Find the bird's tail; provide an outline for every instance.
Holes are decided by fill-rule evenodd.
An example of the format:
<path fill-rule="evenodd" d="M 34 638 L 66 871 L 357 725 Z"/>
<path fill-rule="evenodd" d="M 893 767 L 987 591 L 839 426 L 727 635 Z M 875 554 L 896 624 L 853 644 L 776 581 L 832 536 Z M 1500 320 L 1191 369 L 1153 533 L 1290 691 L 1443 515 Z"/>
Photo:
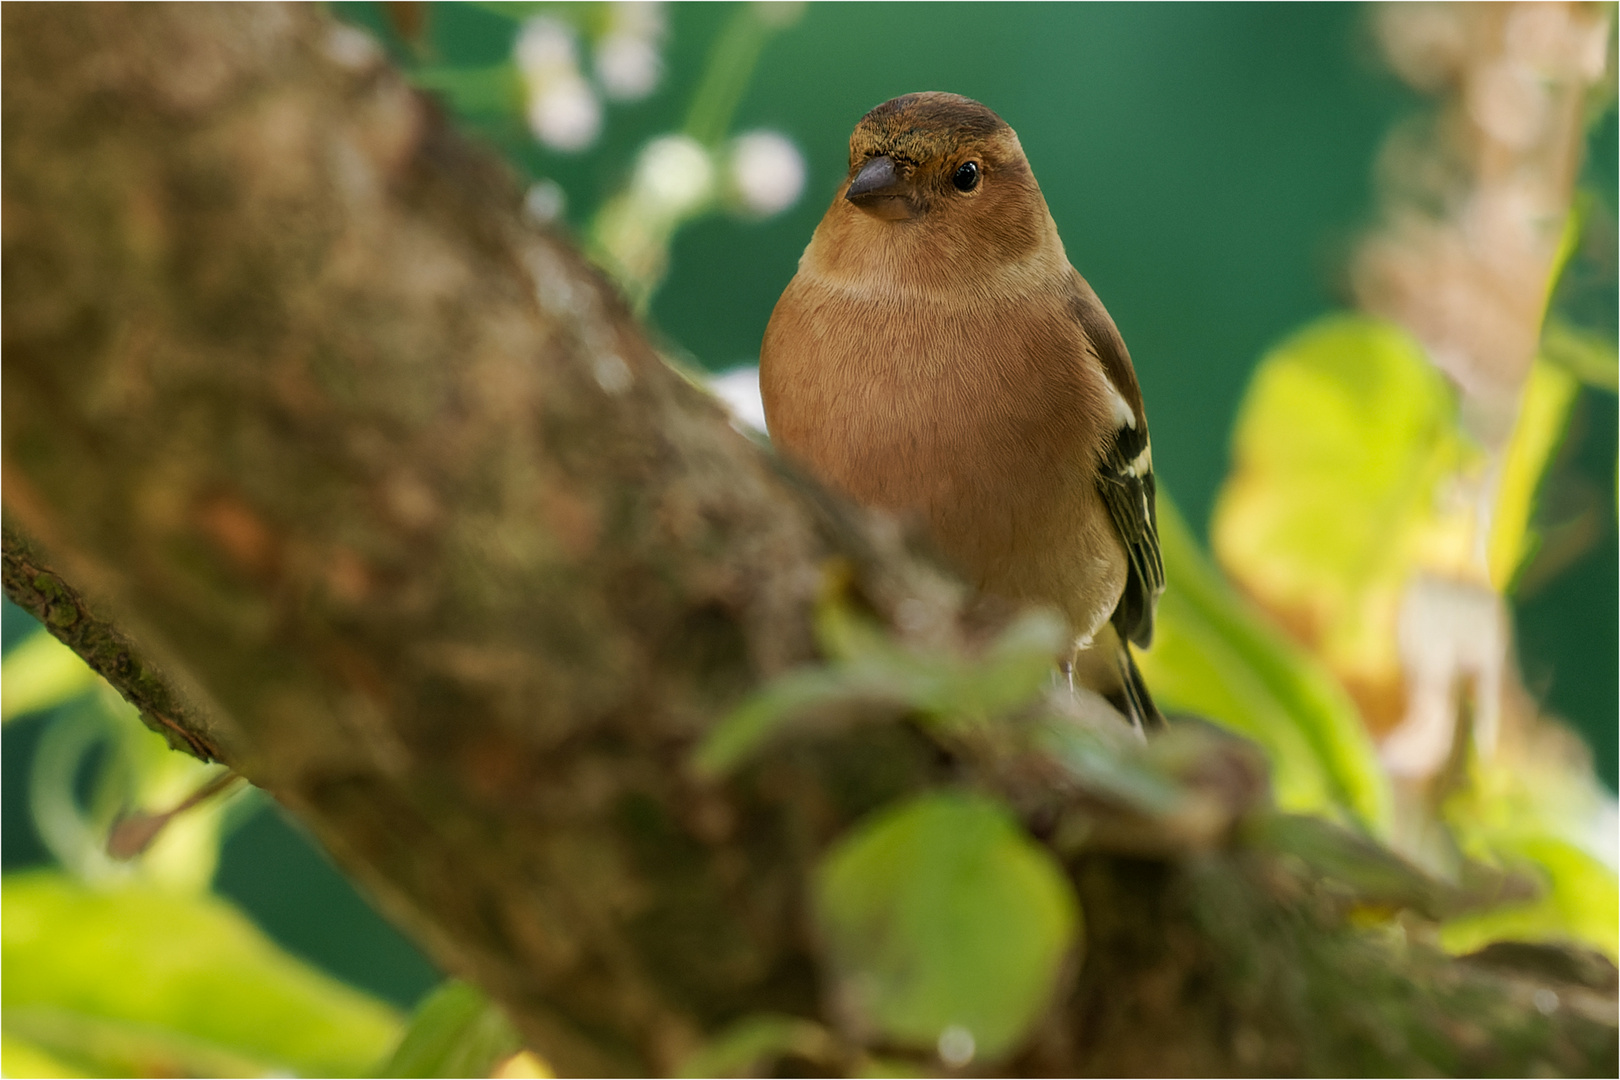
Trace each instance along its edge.
<path fill-rule="evenodd" d="M 1168 724 L 1155 704 L 1140 670 L 1135 661 L 1129 644 L 1121 638 L 1116 656 L 1121 686 L 1120 695 L 1123 700 L 1115 703 L 1139 733 L 1145 734 L 1163 730 Z"/>

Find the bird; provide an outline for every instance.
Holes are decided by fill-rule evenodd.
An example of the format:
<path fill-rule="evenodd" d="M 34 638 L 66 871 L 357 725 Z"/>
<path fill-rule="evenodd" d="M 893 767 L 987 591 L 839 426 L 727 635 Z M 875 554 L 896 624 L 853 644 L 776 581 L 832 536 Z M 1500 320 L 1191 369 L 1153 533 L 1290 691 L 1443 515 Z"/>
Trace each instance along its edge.
<path fill-rule="evenodd" d="M 1140 734 L 1165 726 L 1131 650 L 1149 645 L 1165 580 L 1156 521 L 1156 486 L 1144 403 L 1126 344 L 1097 295 L 1071 263 L 1015 131 L 989 107 L 957 94 L 923 91 L 886 100 L 862 117 L 849 140 L 849 169 L 769 318 L 760 353 L 760 389 L 770 439 L 781 454 L 854 502 L 921 519 L 941 556 L 983 596 L 1051 607 L 1066 619 L 1073 643 L 1057 661 L 1070 682 L 1102 695 Z"/>

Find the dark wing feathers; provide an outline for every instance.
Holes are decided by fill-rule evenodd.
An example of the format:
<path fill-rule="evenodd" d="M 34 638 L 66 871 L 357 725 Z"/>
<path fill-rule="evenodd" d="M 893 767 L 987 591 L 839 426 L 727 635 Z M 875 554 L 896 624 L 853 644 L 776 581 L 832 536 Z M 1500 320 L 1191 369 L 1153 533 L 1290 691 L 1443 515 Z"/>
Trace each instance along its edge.
<path fill-rule="evenodd" d="M 1098 476 L 1098 487 L 1129 558 L 1129 570 L 1126 585 L 1112 620 L 1121 636 L 1144 648 L 1151 644 L 1155 606 L 1165 582 L 1156 524 L 1156 483 L 1151 469 L 1143 469 L 1139 476 L 1133 465 L 1150 444 L 1142 425 L 1118 429 L 1104 457 Z"/>
<path fill-rule="evenodd" d="M 1144 648 L 1152 639 L 1155 606 L 1165 584 L 1156 520 L 1156 485 L 1151 466 L 1148 431 L 1140 393 L 1126 347 L 1113 322 L 1089 286 L 1076 274 L 1077 289 L 1072 308 L 1112 386 L 1118 391 L 1134 414 L 1135 425 L 1119 425 L 1107 447 L 1099 468 L 1098 487 L 1129 558 L 1129 572 L 1124 591 L 1111 620 L 1122 637 Z"/>

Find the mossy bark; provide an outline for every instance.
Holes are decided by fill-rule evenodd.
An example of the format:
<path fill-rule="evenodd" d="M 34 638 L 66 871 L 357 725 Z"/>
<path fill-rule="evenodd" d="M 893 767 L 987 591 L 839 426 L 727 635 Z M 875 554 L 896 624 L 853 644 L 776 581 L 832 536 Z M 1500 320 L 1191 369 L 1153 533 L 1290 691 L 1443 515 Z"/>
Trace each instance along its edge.
<path fill-rule="evenodd" d="M 857 724 L 783 746 L 727 784 L 699 779 L 685 765 L 695 739 L 727 708 L 772 677 L 813 659 L 815 598 L 837 582 L 898 633 L 965 640 L 958 589 L 889 531 L 824 496 L 731 429 L 718 406 L 662 363 L 616 294 L 561 237 L 526 225 L 514 183 L 399 80 L 364 38 L 305 5 L 6 5 L 3 10 L 5 587 L 124 692 L 178 748 L 226 762 L 275 796 L 443 967 L 486 988 L 559 1070 L 593 1074 L 667 1072 L 731 1020 L 767 1010 L 818 1019 L 837 1031 L 806 910 L 808 872 L 828 841 L 868 809 L 923 786 L 971 779 L 1009 790 L 1004 759 L 941 744 L 903 722 Z M 1514 977 L 1318 913 L 1309 882 L 1290 879 L 1236 831 L 1147 855 L 1065 850 L 1087 913 L 1087 957 L 1014 1067 L 1034 1072 L 1614 1071 L 1613 992 L 1582 990 L 1602 1006 L 1530 1010 Z M 1096 805 L 1036 763 L 1013 772 L 1033 830 Z"/>

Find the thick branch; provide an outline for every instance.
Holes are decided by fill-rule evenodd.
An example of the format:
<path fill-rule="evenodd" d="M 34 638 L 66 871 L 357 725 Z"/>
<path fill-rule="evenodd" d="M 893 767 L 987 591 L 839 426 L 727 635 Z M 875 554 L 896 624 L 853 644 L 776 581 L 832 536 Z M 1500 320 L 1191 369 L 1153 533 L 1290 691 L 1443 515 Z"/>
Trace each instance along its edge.
<path fill-rule="evenodd" d="M 1500 1005 L 1515 991 L 1425 951 L 1415 959 L 1332 918 L 1234 825 L 1253 810 L 1247 795 L 1193 844 L 1165 822 L 1098 828 L 1099 799 L 1046 762 L 1000 748 L 938 745 L 903 723 L 864 724 L 787 744 L 725 786 L 696 778 L 685 765 L 696 737 L 743 695 L 814 655 L 811 616 L 817 596 L 836 583 L 900 632 L 958 638 L 957 589 L 876 530 L 795 480 L 729 427 L 717 406 L 659 362 L 617 296 L 562 240 L 527 228 L 506 175 L 463 145 L 354 31 L 334 27 L 312 6 L 4 6 L 6 587 L 190 750 L 225 760 L 294 811 L 443 966 L 490 989 L 547 1057 L 566 1072 L 667 1072 L 724 1024 L 755 1011 L 816 1017 L 835 1030 L 805 913 L 808 872 L 828 842 L 864 812 L 923 785 L 974 780 L 1009 793 L 1040 835 L 1157 837 L 1138 860 L 1061 847 L 1088 909 L 1089 957 L 1019 1064 L 1032 1070 L 1336 1071 L 1354 1063 L 1367 1023 L 1347 1003 L 1375 990 L 1423 1004 L 1402 1012 L 1403 1045 L 1375 1062 L 1395 1070 L 1469 1069 L 1452 984 Z M 1568 1011 L 1488 1032 L 1526 1045 L 1504 1067 L 1612 1065 L 1613 1024 Z"/>

